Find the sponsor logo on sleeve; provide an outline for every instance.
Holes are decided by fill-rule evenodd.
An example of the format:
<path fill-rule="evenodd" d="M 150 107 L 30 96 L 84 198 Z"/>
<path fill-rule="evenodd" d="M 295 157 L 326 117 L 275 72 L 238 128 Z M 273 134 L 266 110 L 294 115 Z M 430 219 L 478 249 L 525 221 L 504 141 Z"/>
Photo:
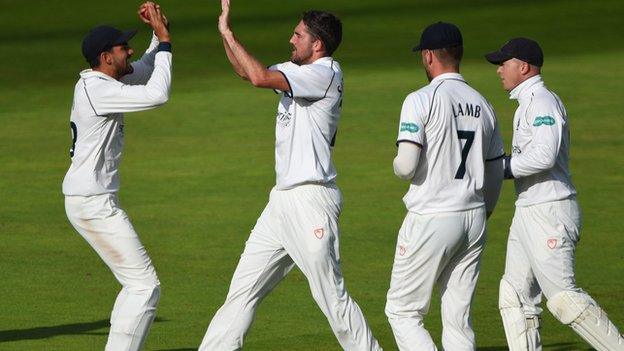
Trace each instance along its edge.
<path fill-rule="evenodd" d="M 543 125 L 550 126 L 554 125 L 555 124 L 555 120 L 553 117 L 549 116 L 537 116 L 534 121 L 533 126 L 538 127 Z"/>
<path fill-rule="evenodd" d="M 404 132 L 417 133 L 419 130 L 420 129 L 417 124 L 413 123 L 401 122 L 400 127 L 400 132 Z"/>

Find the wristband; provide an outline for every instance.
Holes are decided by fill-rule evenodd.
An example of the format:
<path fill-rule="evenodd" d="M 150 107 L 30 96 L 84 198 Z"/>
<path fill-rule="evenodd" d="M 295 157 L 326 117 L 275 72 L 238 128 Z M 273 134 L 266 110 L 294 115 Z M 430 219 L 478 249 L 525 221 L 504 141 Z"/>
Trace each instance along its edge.
<path fill-rule="evenodd" d="M 172 48 L 171 43 L 169 42 L 160 42 L 158 46 L 158 52 L 164 51 L 169 52 L 171 52 Z"/>
<path fill-rule="evenodd" d="M 511 169 L 511 155 L 505 155 L 503 159 L 504 159 L 504 179 L 514 179 L 514 176 Z"/>

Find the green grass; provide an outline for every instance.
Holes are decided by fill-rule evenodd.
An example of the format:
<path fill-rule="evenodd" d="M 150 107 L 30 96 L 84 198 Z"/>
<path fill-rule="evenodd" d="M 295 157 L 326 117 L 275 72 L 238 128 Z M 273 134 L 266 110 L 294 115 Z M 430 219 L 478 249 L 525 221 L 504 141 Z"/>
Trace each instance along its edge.
<path fill-rule="evenodd" d="M 623 79 L 621 36 L 624 31 L 624 5 L 619 1 L 423 1 L 407 0 L 314 1 L 234 0 L 232 26 L 243 43 L 265 64 L 287 60 L 290 34 L 303 10 L 314 8 L 330 9 L 344 18 L 345 40 L 336 55 L 345 72 L 345 102 L 334 156 L 345 201 L 341 223 L 341 256 L 347 287 L 364 311 L 377 338 L 387 351 L 397 349 L 383 311 L 397 232 L 405 212 L 401 199 L 408 185 L 393 176 L 391 167 L 400 106 L 405 95 L 427 83 L 417 58 L 409 52 L 425 26 L 440 19 L 457 23 L 463 31 L 466 50 L 462 72 L 469 82 L 491 100 L 498 114 L 507 146 L 511 138 L 511 119 L 516 105 L 501 88 L 494 68 L 481 57 L 514 36 L 530 36 L 542 43 L 546 56 L 544 74 L 547 85 L 561 96 L 569 112 L 572 129 L 571 166 L 584 214 L 584 228 L 577 252 L 577 280 L 607 311 L 613 321 L 624 329 L 624 238 L 622 228 L 624 152 L 621 83 Z M 156 322 L 152 328 L 145 350 L 183 350 L 197 348 L 212 316 L 225 298 L 231 276 L 249 232 L 265 204 L 274 181 L 273 158 L 275 94 L 250 87 L 235 77 L 224 55 L 216 28 L 218 1 L 170 0 L 161 2 L 172 23 L 174 48 L 174 83 L 171 101 L 161 109 L 126 115 L 126 146 L 123 159 L 121 200 L 157 268 L 164 289 Z M 0 0 L 3 29 L 0 34 L 0 225 L 0 350 L 102 350 L 108 330 L 107 321 L 118 287 L 109 271 L 66 220 L 60 185 L 69 162 L 70 133 L 68 123 L 73 87 L 79 71 L 85 66 L 80 54 L 81 37 L 91 26 L 107 22 L 123 28 L 142 28 L 133 45 L 140 53 L 146 46 L 150 32 L 136 20 L 138 2 L 117 0 L 106 2 Z M 246 350 L 340 350 L 328 325 L 312 299 L 305 278 L 295 270 L 261 305 L 246 343 Z M 480 350 L 505 350 L 505 341 L 497 306 L 498 282 L 503 271 L 506 235 L 513 211 L 513 188 L 506 183 L 497 211 L 490 221 L 489 239 L 472 314 Z M 542 333 L 545 350 L 589 350 L 569 328 L 560 325 L 545 311 Z M 439 304 L 435 298 L 426 324 L 437 342 L 440 334 Z"/>

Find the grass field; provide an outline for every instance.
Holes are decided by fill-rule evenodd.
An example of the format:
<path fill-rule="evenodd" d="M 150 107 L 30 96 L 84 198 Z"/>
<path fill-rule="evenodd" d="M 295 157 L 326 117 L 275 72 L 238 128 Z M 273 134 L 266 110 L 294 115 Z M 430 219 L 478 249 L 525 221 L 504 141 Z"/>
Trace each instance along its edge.
<path fill-rule="evenodd" d="M 577 253 L 577 282 L 601 304 L 615 323 L 624 329 L 624 237 L 623 233 L 624 135 L 623 63 L 624 4 L 620 1 L 430 1 L 402 0 L 319 1 L 233 0 L 232 25 L 239 38 L 265 65 L 289 58 L 289 37 L 301 11 L 316 7 L 333 11 L 344 19 L 344 42 L 334 57 L 341 62 L 345 76 L 345 100 L 334 157 L 345 202 L 341 222 L 341 258 L 347 286 L 364 311 L 377 338 L 387 351 L 397 349 L 383 311 L 397 233 L 406 210 L 400 200 L 408 185 L 391 174 L 400 105 L 406 94 L 427 83 L 417 58 L 410 52 L 424 26 L 439 20 L 455 22 L 462 29 L 466 48 L 462 73 L 471 84 L 489 98 L 498 114 L 507 146 L 511 139 L 511 119 L 516 105 L 501 88 L 494 68 L 481 57 L 514 36 L 530 36 L 542 43 L 546 57 L 543 75 L 548 85 L 561 96 L 569 112 L 572 134 L 571 166 L 584 214 L 584 229 Z M 253 88 L 236 78 L 226 60 L 216 28 L 219 1 L 163 0 L 162 5 L 172 23 L 174 52 L 174 86 L 170 102 L 161 109 L 126 115 L 126 138 L 120 198 L 156 266 L 163 288 L 157 319 L 152 328 L 145 350 L 196 350 L 214 312 L 224 300 L 232 274 L 245 241 L 274 184 L 273 153 L 276 94 Z M 73 88 L 79 71 L 86 67 L 79 50 L 82 37 L 91 26 L 101 23 L 142 30 L 131 44 L 139 53 L 148 45 L 149 32 L 134 14 L 140 2 L 115 0 L 105 2 L 0 0 L 0 62 L 0 266 L 0 350 L 102 350 L 106 341 L 109 314 L 119 287 L 104 264 L 66 221 L 60 185 L 69 163 L 70 132 L 68 124 Z M 312 299 L 304 277 L 296 269 L 261 305 L 246 344 L 246 350 L 340 350 L 328 325 Z M 507 350 L 497 305 L 498 283 L 503 270 L 506 238 L 513 211 L 513 184 L 506 183 L 497 210 L 489 222 L 489 237 L 473 312 L 479 350 Z M 545 350 L 589 350 L 580 338 L 545 312 L 542 333 Z M 437 342 L 440 334 L 439 304 L 435 298 L 426 324 Z"/>

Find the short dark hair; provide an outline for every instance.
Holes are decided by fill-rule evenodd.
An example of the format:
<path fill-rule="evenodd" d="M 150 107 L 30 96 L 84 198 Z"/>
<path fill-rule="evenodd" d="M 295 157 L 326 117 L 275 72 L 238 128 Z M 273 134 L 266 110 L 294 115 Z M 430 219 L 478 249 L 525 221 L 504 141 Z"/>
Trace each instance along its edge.
<path fill-rule="evenodd" d="M 101 65 L 100 56 L 98 56 L 89 61 L 87 61 L 92 69 L 95 68 L 99 67 Z"/>
<path fill-rule="evenodd" d="M 307 27 L 309 32 L 314 38 L 322 41 L 324 45 L 326 55 L 330 57 L 338 47 L 342 39 L 342 24 L 339 18 L 329 12 L 312 10 L 303 13 L 302 20 Z"/>
<path fill-rule="evenodd" d="M 461 45 L 456 46 L 444 48 L 433 50 L 435 55 L 438 59 L 443 65 L 448 66 L 458 67 L 460 63 L 463 56 L 463 46 Z"/>

